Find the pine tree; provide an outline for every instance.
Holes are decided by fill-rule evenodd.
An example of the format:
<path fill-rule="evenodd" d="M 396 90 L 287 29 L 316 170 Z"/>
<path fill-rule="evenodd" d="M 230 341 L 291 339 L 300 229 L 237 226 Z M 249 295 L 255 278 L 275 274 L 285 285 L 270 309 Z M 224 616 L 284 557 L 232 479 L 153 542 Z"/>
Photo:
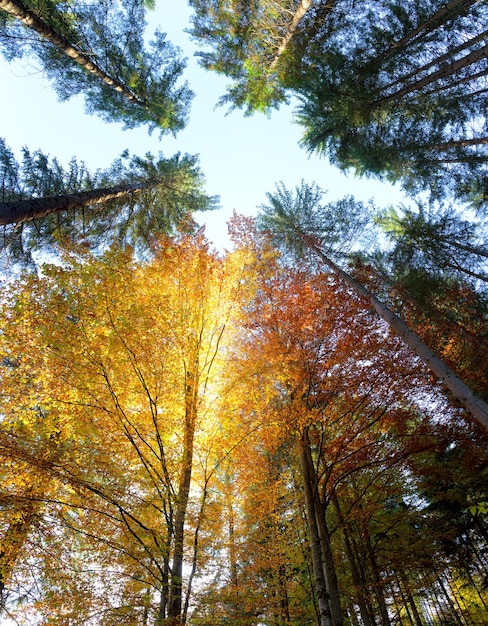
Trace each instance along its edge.
<path fill-rule="evenodd" d="M 185 66 L 178 50 L 167 41 L 163 33 L 157 31 L 148 51 L 144 43 L 144 4 L 138 0 L 126 1 L 120 9 L 117 3 L 110 1 L 81 4 L 57 3 L 50 1 L 40 4 L 15 0 L 1 0 L 0 5 L 0 44 L 7 59 L 28 55 L 34 56 L 54 85 L 60 99 L 65 100 L 79 93 L 84 94 L 88 111 L 100 114 L 105 120 L 121 122 L 127 128 L 147 123 L 150 129 L 158 128 L 162 132 L 175 132 L 184 127 L 191 93 L 186 84 L 177 85 Z"/>
<path fill-rule="evenodd" d="M 372 293 L 358 280 L 342 269 L 333 259 L 333 245 L 329 245 L 329 236 L 332 242 L 341 222 L 335 223 L 336 208 L 333 203 L 323 206 L 319 205 L 320 191 L 303 183 L 301 188 L 297 188 L 295 193 L 289 191 L 282 183 L 274 193 L 268 193 L 268 204 L 261 206 L 260 224 L 263 228 L 268 229 L 285 250 L 295 251 L 300 256 L 303 250 L 307 250 L 319 259 L 350 288 L 357 293 L 376 314 L 387 322 L 391 329 L 402 338 L 409 347 L 450 391 L 453 395 L 484 427 L 488 429 L 488 405 L 469 388 L 415 333 L 405 322 Z"/>
<path fill-rule="evenodd" d="M 177 154 L 169 158 L 147 154 L 144 158 L 130 157 L 126 152 L 107 170 L 91 174 L 84 165 L 73 159 L 65 170 L 58 162 L 39 151 L 31 152 L 24 147 L 22 162 L 18 161 L 2 139 L 0 143 L 0 170 L 2 193 L 0 205 L 0 220 L 4 225 L 4 247 L 20 260 L 28 261 L 33 250 L 54 249 L 61 243 L 75 245 L 82 241 L 91 248 L 117 241 L 127 243 L 141 250 L 146 250 L 157 233 L 170 233 L 186 222 L 191 229 L 192 212 L 213 209 L 216 205 L 216 199 L 205 194 L 203 190 L 204 180 L 195 156 Z"/>

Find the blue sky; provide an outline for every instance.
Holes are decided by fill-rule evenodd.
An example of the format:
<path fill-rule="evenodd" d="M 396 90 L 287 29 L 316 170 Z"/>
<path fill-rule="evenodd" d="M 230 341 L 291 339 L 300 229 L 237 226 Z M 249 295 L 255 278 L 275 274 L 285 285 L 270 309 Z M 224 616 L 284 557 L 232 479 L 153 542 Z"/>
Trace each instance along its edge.
<path fill-rule="evenodd" d="M 207 223 L 207 236 L 220 248 L 227 246 L 226 222 L 234 210 L 247 215 L 254 214 L 257 206 L 266 201 L 266 192 L 272 191 L 277 182 L 282 181 L 289 187 L 299 185 L 301 180 L 315 182 L 328 192 L 328 198 L 333 199 L 351 194 L 364 201 L 372 198 L 380 207 L 396 202 L 402 197 L 397 188 L 371 180 L 346 176 L 315 155 L 309 156 L 299 145 L 302 129 L 293 122 L 293 106 L 283 107 L 268 117 L 258 114 L 246 118 L 240 110 L 226 115 L 226 109 L 214 109 L 218 99 L 224 92 L 229 80 L 202 70 L 193 56 L 198 47 L 183 30 L 188 27 L 190 11 L 185 3 L 157 0 L 155 11 L 149 14 L 148 35 L 158 26 L 168 34 L 168 39 L 181 48 L 188 59 L 188 67 L 185 76 L 195 94 L 192 104 L 189 125 L 175 137 L 164 137 L 160 141 L 156 132 L 150 137 L 145 128 L 123 131 L 120 125 L 103 123 L 97 116 L 85 114 L 82 97 L 77 97 L 63 103 L 59 103 L 52 87 L 32 61 L 26 59 L 9 65 L 0 58 L 0 78 L 3 96 L 0 100 L 1 135 L 17 155 L 24 144 L 32 150 L 39 148 L 64 163 L 74 156 L 85 162 L 89 169 L 105 168 L 127 148 L 133 154 L 156 153 L 160 151 L 167 157 L 178 151 L 200 155 L 200 163 L 207 182 L 206 189 L 209 194 L 220 196 L 221 210 L 198 217 L 199 221 Z"/>

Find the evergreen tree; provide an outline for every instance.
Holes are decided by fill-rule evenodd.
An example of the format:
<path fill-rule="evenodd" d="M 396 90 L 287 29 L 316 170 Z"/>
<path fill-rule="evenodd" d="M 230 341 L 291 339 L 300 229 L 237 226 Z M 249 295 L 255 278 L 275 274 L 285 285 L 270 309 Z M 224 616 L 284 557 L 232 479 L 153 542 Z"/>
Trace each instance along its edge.
<path fill-rule="evenodd" d="M 65 170 L 56 159 L 51 159 L 40 151 L 31 152 L 24 147 L 22 162 L 18 161 L 2 139 L 0 143 L 0 173 L 1 183 L 0 222 L 4 225 L 3 244 L 14 258 L 28 262 L 34 250 L 56 248 L 59 243 L 76 244 L 82 241 L 93 249 L 116 240 L 127 243 L 142 251 L 148 247 L 157 233 L 170 233 L 184 222 L 191 228 L 191 216 L 193 212 L 211 209 L 216 206 L 216 198 L 207 196 L 203 190 L 204 179 L 195 156 L 177 154 L 170 158 L 156 157 L 148 154 L 144 157 L 130 157 L 126 152 L 107 170 L 91 174 L 84 165 L 73 159 Z"/>
<path fill-rule="evenodd" d="M 228 75 L 233 82 L 222 100 L 247 111 L 268 110 L 295 95 L 299 97 L 298 120 L 305 130 L 303 143 L 306 148 L 326 155 L 342 169 L 353 169 L 356 173 L 402 180 L 409 190 L 431 188 L 439 195 L 453 192 L 461 197 L 466 194 L 466 179 L 486 180 L 488 155 L 485 111 L 488 104 L 486 86 L 486 21 L 488 16 L 486 5 L 475 0 L 451 1 L 446 4 L 438 0 L 362 3 L 320 1 L 309 6 L 302 2 L 279 3 L 278 8 L 266 2 L 221 4 L 201 0 L 192 4 L 195 10 L 193 34 L 212 49 L 201 52 L 203 66 Z M 235 55 L 231 48 L 233 44 L 241 46 Z"/>
<path fill-rule="evenodd" d="M 81 93 L 85 96 L 87 110 L 101 115 L 105 120 L 122 122 L 127 129 L 147 122 L 150 129 L 158 128 L 162 132 L 176 132 L 185 126 L 191 92 L 186 84 L 177 85 L 186 64 L 179 54 L 179 50 L 169 43 L 163 33 L 156 32 L 148 50 L 144 43 L 144 3 L 139 0 L 128 0 L 121 6 L 112 0 L 74 4 L 50 0 L 40 4 L 31 0 L 1 0 L 0 5 L 0 44 L 4 55 L 8 60 L 27 54 L 35 57 L 48 77 L 52 79 L 59 97 L 62 101 Z"/>
<path fill-rule="evenodd" d="M 380 300 L 358 280 L 345 271 L 332 259 L 334 236 L 341 228 L 341 220 L 336 220 L 337 209 L 334 204 L 320 205 L 320 194 L 316 187 L 311 187 L 303 183 L 294 193 L 290 191 L 282 184 L 278 186 L 275 193 L 268 193 L 268 204 L 261 206 L 260 224 L 262 228 L 268 229 L 282 247 L 296 253 L 299 257 L 303 255 L 303 250 L 307 250 L 319 259 L 350 288 L 364 299 L 365 305 L 369 307 L 390 326 L 393 331 L 402 338 L 409 347 L 450 391 L 460 404 L 467 409 L 484 427 L 488 429 L 488 405 L 469 388 L 439 356 L 434 353 L 405 322 Z"/>
<path fill-rule="evenodd" d="M 478 281 L 488 282 L 487 260 L 488 256 L 488 246 L 482 223 L 467 220 L 452 207 L 431 210 L 418 203 L 416 211 L 401 206 L 402 216 L 392 208 L 378 216 L 377 221 L 395 246 L 390 255 L 397 267 L 421 268 L 435 274 L 447 272 L 465 279 L 469 277 Z"/>

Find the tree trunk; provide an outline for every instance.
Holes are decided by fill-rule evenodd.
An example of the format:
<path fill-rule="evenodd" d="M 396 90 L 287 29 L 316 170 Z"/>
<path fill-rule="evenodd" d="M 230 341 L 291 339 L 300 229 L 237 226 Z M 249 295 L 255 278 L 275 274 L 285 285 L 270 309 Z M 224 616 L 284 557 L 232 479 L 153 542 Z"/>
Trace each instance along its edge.
<path fill-rule="evenodd" d="M 484 46 L 447 65 L 423 78 L 389 95 L 374 101 L 371 106 L 372 111 L 392 101 L 397 100 L 410 93 L 418 91 L 424 87 L 440 79 L 445 78 L 454 74 L 460 70 L 488 57 L 488 44 L 485 44 Z"/>
<path fill-rule="evenodd" d="M 385 626 L 391 626 L 390 620 L 385 600 L 384 591 L 384 586 L 381 580 L 380 570 L 379 569 L 369 533 L 368 529 L 365 525 L 364 530 L 364 535 L 365 543 L 373 575 L 375 594 L 377 599 L 381 617 L 382 625 Z"/>
<path fill-rule="evenodd" d="M 410 329 L 406 323 L 402 320 L 360 283 L 340 268 L 308 237 L 301 234 L 302 239 L 319 258 L 350 287 L 358 294 L 368 300 L 368 301 L 379 317 L 385 320 L 391 328 L 409 347 L 450 391 L 453 395 L 479 422 L 488 431 L 488 404 L 474 394 L 470 388 Z"/>
<path fill-rule="evenodd" d="M 484 31 L 473 38 L 466 41 L 442 55 L 441 55 L 424 65 L 416 68 L 406 75 L 402 76 L 391 83 L 382 87 L 378 92 L 384 91 L 413 78 L 417 75 L 428 70 L 437 65 L 446 61 L 451 57 L 479 42 L 485 40 L 488 35 L 488 31 Z"/>
<path fill-rule="evenodd" d="M 374 626 L 371 622 L 363 594 L 363 589 L 364 585 L 357 567 L 353 549 L 352 547 L 346 522 L 343 516 L 336 493 L 334 492 L 331 497 L 331 500 L 339 520 L 339 525 L 343 533 L 345 550 L 349 563 L 352 580 L 356 591 L 356 601 L 358 605 L 363 625 L 364 626 Z"/>
<path fill-rule="evenodd" d="M 0 225 L 19 223 L 42 218 L 54 213 L 76 208 L 84 207 L 94 204 L 100 204 L 109 200 L 138 193 L 144 190 L 157 186 L 157 182 L 151 181 L 122 185 L 106 188 L 102 188 L 71 194 L 41 198 L 32 198 L 28 200 L 24 200 L 0 203 Z"/>
<path fill-rule="evenodd" d="M 336 571 L 330 539 L 330 533 L 327 525 L 326 514 L 326 510 L 323 504 L 319 499 L 317 493 L 316 513 L 323 558 L 323 568 L 325 576 L 332 622 L 332 626 L 343 626 L 343 619 Z"/>
<path fill-rule="evenodd" d="M 310 449 L 310 443 L 307 428 L 302 432 L 302 438 L 300 444 L 300 460 L 304 489 L 305 504 L 306 508 L 310 542 L 315 588 L 319 611 L 319 617 L 318 626 L 332 626 L 331 615 L 329 605 L 329 600 L 323 566 L 323 557 L 317 522 L 316 509 L 315 505 L 316 497 L 316 487 L 314 477 L 314 469 Z"/>
<path fill-rule="evenodd" d="M 441 93 L 442 92 L 478 79 L 487 75 L 488 75 L 488 69 L 484 69 L 472 75 L 467 76 L 463 78 L 445 85 L 426 91 L 422 92 L 422 96 L 424 96 Z M 465 97 L 470 99 L 468 100 L 473 100 L 474 97 L 482 94 L 486 92 L 486 89 L 482 89 L 477 91 L 467 93 Z"/>
<path fill-rule="evenodd" d="M 26 7 L 18 0 L 0 0 L 0 9 L 19 20 L 26 26 L 34 30 L 45 39 L 49 41 L 64 54 L 70 58 L 88 72 L 98 77 L 107 85 L 123 95 L 131 102 L 147 109 L 147 104 L 142 101 L 123 84 L 110 76 L 99 67 L 86 55 L 74 47 L 64 36 L 57 32 Z"/>
<path fill-rule="evenodd" d="M 440 151 L 472 146 L 479 145 L 484 145 L 488 144 L 488 137 L 474 137 L 476 138 L 457 140 L 447 141 L 442 143 L 432 144 L 428 144 L 416 146 L 415 151 L 422 150 L 433 150 Z"/>
<path fill-rule="evenodd" d="M 184 624 L 182 613 L 182 590 L 184 543 L 184 528 L 189 498 L 193 460 L 193 447 L 197 410 L 198 388 L 198 360 L 194 358 L 192 364 L 194 369 L 186 371 L 185 390 L 185 425 L 183 454 L 181 471 L 179 480 L 177 500 L 175 510 L 174 533 L 174 547 L 168 605 L 168 615 L 171 624 Z"/>
<path fill-rule="evenodd" d="M 286 33 L 278 46 L 277 50 L 274 54 L 270 64 L 269 65 L 269 70 L 272 71 L 276 66 L 280 58 L 286 49 L 289 43 L 293 37 L 301 21 L 309 9 L 312 5 L 312 0 L 300 0 L 299 4 L 291 21 L 288 26 Z"/>

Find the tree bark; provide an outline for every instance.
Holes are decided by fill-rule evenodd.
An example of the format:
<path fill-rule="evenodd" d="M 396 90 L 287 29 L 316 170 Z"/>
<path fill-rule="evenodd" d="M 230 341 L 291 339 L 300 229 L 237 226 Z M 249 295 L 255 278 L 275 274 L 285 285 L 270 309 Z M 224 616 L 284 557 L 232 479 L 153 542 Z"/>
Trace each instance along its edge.
<path fill-rule="evenodd" d="M 109 200 L 134 194 L 157 186 L 157 182 L 151 181 L 122 185 L 106 188 L 102 188 L 71 194 L 41 198 L 32 198 L 28 200 L 5 202 L 0 202 L 0 225 L 19 223 L 42 218 L 54 213 L 76 208 L 84 207 L 94 204 L 100 204 Z"/>
<path fill-rule="evenodd" d="M 57 32 L 34 13 L 24 6 L 20 0 L 0 0 L 0 9 L 17 19 L 26 26 L 37 32 L 40 36 L 49 41 L 63 53 L 70 58 L 88 72 L 98 77 L 107 85 L 124 96 L 131 102 L 147 109 L 147 104 L 141 100 L 121 82 L 111 77 L 90 59 L 91 58 L 75 48 L 64 36 Z"/>
<path fill-rule="evenodd" d="M 323 567 L 323 557 L 316 515 L 315 498 L 316 485 L 315 485 L 313 464 L 310 451 L 310 443 L 307 429 L 305 429 L 302 434 L 300 445 L 300 458 L 301 470 L 304 487 L 304 493 L 307 518 L 312 559 L 312 563 L 315 587 L 319 611 L 319 617 L 318 626 L 332 626 L 332 622 L 329 604 L 329 599 Z"/>
<path fill-rule="evenodd" d="M 371 110 L 374 110 L 392 101 L 397 100 L 410 93 L 418 91 L 424 87 L 440 79 L 445 78 L 454 74 L 460 70 L 488 57 L 488 43 L 482 47 L 474 51 L 419 80 L 389 95 L 372 102 Z"/>
<path fill-rule="evenodd" d="M 301 21 L 309 9 L 312 5 L 312 0 L 300 0 L 299 4 L 291 21 L 288 26 L 286 33 L 282 39 L 269 65 L 269 70 L 272 71 L 276 66 L 280 58 L 286 49 L 289 43 L 293 37 Z"/>
<path fill-rule="evenodd" d="M 350 287 L 358 294 L 367 300 L 379 317 L 386 321 L 390 327 L 409 347 L 450 391 L 453 395 L 478 421 L 488 431 L 488 404 L 474 394 L 472 390 L 411 330 L 409 326 L 375 296 L 369 290 L 339 267 L 308 237 L 301 234 L 302 239 L 319 258 Z"/>
<path fill-rule="evenodd" d="M 330 533 L 328 529 L 326 517 L 326 511 L 322 502 L 317 502 L 316 510 L 319 533 L 324 561 L 323 567 L 325 575 L 327 591 L 328 592 L 332 626 L 343 626 L 343 620 L 338 585 L 337 576 L 330 539 Z"/>
<path fill-rule="evenodd" d="M 184 624 L 182 595 L 184 543 L 184 528 L 188 504 L 191 481 L 193 460 L 193 448 L 197 411 L 198 387 L 198 360 L 195 356 L 191 361 L 192 368 L 186 370 L 185 391 L 185 423 L 182 466 L 179 480 L 177 500 L 175 509 L 174 532 L 174 547 L 168 605 L 168 615 L 171 624 Z"/>

